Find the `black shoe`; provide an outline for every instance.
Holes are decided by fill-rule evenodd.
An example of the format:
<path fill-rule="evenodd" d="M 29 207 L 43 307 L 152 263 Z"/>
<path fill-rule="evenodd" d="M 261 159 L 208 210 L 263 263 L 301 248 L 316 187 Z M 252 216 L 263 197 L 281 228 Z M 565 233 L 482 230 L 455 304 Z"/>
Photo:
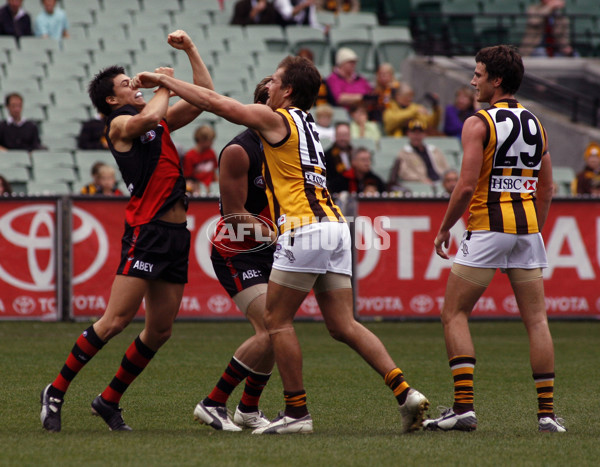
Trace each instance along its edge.
<path fill-rule="evenodd" d="M 40 418 L 44 429 L 51 432 L 61 432 L 61 408 L 63 403 L 63 399 L 56 398 L 49 395 L 48 391 L 51 385 L 50 383 L 43 390 L 40 395 L 41 409 Z"/>
<path fill-rule="evenodd" d="M 107 402 L 99 395 L 91 402 L 92 414 L 97 416 L 101 416 L 106 423 L 111 431 L 133 431 L 124 421 L 121 414 L 122 409 L 118 407 L 116 408 Z"/>

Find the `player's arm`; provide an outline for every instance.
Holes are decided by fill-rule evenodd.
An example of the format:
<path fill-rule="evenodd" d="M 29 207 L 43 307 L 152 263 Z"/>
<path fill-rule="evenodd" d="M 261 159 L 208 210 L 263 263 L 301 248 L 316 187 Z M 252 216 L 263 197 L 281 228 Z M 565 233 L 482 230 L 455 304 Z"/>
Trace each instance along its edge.
<path fill-rule="evenodd" d="M 175 49 L 182 50 L 186 53 L 191 64 L 194 84 L 213 90 L 214 88 L 212 80 L 207 68 L 200 55 L 196 46 L 187 33 L 180 29 L 169 34 L 166 41 Z M 186 125 L 195 119 L 202 111 L 202 110 L 184 100 L 180 100 L 169 108 L 167 115 L 170 130 L 175 130 Z"/>
<path fill-rule="evenodd" d="M 145 88 L 157 86 L 166 87 L 185 100 L 201 109 L 218 115 L 233 123 L 241 125 L 257 130 L 270 142 L 279 142 L 287 135 L 288 129 L 281 115 L 275 112 L 265 105 L 259 104 L 253 104 L 245 105 L 235 100 L 217 93 L 211 90 L 161 74 L 146 72 L 141 72 L 134 77 L 131 85 L 135 88 Z"/>
<path fill-rule="evenodd" d="M 467 209 L 475 190 L 483 162 L 483 144 L 486 134 L 485 124 L 477 116 L 472 116 L 465 121 L 462 133 L 463 156 L 460 175 L 449 201 L 448 207 L 438 233 L 434 242 L 436 253 L 443 258 L 449 258 L 444 249 L 449 247 L 450 230 Z"/>
<path fill-rule="evenodd" d="M 536 207 L 539 230 L 541 231 L 546 221 L 550 206 L 552 197 L 553 187 L 552 164 L 551 163 L 550 153 L 546 152 L 542 157 L 541 167 L 538 176 L 538 182 L 536 192 Z"/>
<path fill-rule="evenodd" d="M 226 147 L 223 151 L 220 157 L 219 174 L 219 183 L 222 209 L 223 215 L 227 217 L 227 222 L 237 231 L 238 225 L 243 224 L 248 227 L 246 231 L 256 240 L 256 233 L 260 231 L 261 240 L 268 238 L 275 240 L 275 234 L 264 223 L 259 221 L 250 213 L 246 210 L 245 205 L 248 193 L 248 173 L 250 165 L 249 158 L 245 151 L 240 145 L 233 144 Z"/>

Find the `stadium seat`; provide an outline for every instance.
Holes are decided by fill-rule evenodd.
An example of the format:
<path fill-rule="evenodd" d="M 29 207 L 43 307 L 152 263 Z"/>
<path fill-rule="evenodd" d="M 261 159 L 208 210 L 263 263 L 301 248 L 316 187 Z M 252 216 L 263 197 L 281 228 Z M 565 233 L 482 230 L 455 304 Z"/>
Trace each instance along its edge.
<path fill-rule="evenodd" d="M 337 26 L 340 28 L 375 28 L 379 25 L 376 13 L 368 12 L 349 12 L 347 13 L 339 13 L 337 16 Z"/>
<path fill-rule="evenodd" d="M 411 194 L 414 196 L 430 197 L 435 195 L 436 191 L 434 185 L 420 182 L 412 181 L 401 181 L 401 186 L 406 189 L 410 190 Z"/>
<path fill-rule="evenodd" d="M 378 143 L 374 140 L 370 138 L 352 138 L 352 147 L 356 149 L 356 148 L 363 147 L 369 150 L 373 154 L 377 153 L 378 147 Z"/>
<path fill-rule="evenodd" d="M 356 27 L 352 28 L 339 28 L 331 29 L 329 33 L 332 50 L 336 51 L 342 47 L 347 47 L 353 50 L 359 58 L 358 67 L 358 72 L 365 72 L 374 70 L 373 45 L 369 31 L 363 27 Z"/>
<path fill-rule="evenodd" d="M 4 167 L 0 169 L 0 174 L 5 177 L 8 182 L 12 184 L 13 183 L 23 183 L 31 180 L 29 171 L 24 167 Z"/>
<path fill-rule="evenodd" d="M 27 182 L 27 195 L 63 195 L 72 193 L 72 189 L 70 184 L 66 182 L 46 182 L 34 180 Z"/>
<path fill-rule="evenodd" d="M 283 52 L 288 50 L 288 41 L 286 37 L 285 32 L 279 25 L 254 25 L 246 27 L 246 35 L 248 39 L 248 42 L 254 43 L 261 42 L 265 45 L 267 51 L 274 52 Z"/>
<path fill-rule="evenodd" d="M 48 150 L 36 150 L 31 153 L 32 164 L 34 171 L 38 170 L 42 170 L 46 168 L 64 167 L 74 169 L 76 166 L 72 153 L 68 151 Z"/>
<path fill-rule="evenodd" d="M 565 166 L 559 166 L 557 165 L 552 167 L 553 180 L 564 190 L 568 190 L 570 193 L 570 188 L 572 183 L 576 176 L 575 170 L 571 167 Z"/>
<path fill-rule="evenodd" d="M 412 39 L 409 28 L 403 27 L 398 27 L 391 26 L 374 28 L 371 31 L 373 46 L 376 54 L 375 58 L 377 65 L 386 62 L 393 64 L 395 69 L 399 71 L 401 63 L 409 56 L 414 53 L 412 45 Z"/>
<path fill-rule="evenodd" d="M 34 166 L 32 173 L 32 180 L 39 182 L 49 182 L 47 183 L 64 182 L 71 183 L 79 180 L 76 171 L 74 167 L 43 167 L 45 166 L 38 167 Z"/>
<path fill-rule="evenodd" d="M 92 166 L 97 162 L 103 162 L 114 167 L 117 172 L 117 178 L 121 177 L 118 171 L 118 167 L 114 158 L 109 150 L 83 150 L 79 149 L 75 151 L 75 159 L 81 181 L 87 180 L 92 176 L 90 175 Z"/>
<path fill-rule="evenodd" d="M 30 169 L 32 165 L 31 158 L 29 151 L 23 150 L 10 149 L 0 154 L 0 173 L 4 168 L 22 167 Z"/>
<path fill-rule="evenodd" d="M 287 28 L 286 32 L 289 45 L 289 52 L 295 54 L 300 48 L 308 48 L 313 52 L 315 64 L 322 65 L 330 61 L 329 50 L 329 43 L 321 31 L 307 26 L 294 26 Z"/>
<path fill-rule="evenodd" d="M 449 164 L 454 168 L 460 168 L 460 163 L 462 159 L 462 148 L 460 140 L 456 137 L 438 136 L 433 136 L 424 138 L 424 143 L 433 145 L 443 152 Z"/>

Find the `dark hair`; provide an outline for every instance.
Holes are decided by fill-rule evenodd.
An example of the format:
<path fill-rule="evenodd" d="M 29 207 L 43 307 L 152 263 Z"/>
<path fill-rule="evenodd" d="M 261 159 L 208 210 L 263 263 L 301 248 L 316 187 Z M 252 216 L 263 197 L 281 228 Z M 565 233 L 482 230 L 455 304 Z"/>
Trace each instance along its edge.
<path fill-rule="evenodd" d="M 93 177 L 98 175 L 101 167 L 107 164 L 101 161 L 97 161 L 91 166 L 91 170 L 90 172 L 92 176 Z"/>
<path fill-rule="evenodd" d="M 10 184 L 6 178 L 4 176 L 0 175 L 0 181 L 3 187 L 3 193 L 0 193 L 0 195 L 5 194 L 11 194 L 12 192 L 12 188 Z"/>
<path fill-rule="evenodd" d="M 477 63 L 482 63 L 486 66 L 486 70 L 488 74 L 488 79 L 502 78 L 501 88 L 508 94 L 515 94 L 518 90 L 521 84 L 524 73 L 524 67 L 521 57 L 514 46 L 503 45 L 499 45 L 481 49 L 477 54 L 475 58 Z"/>
<path fill-rule="evenodd" d="M 306 111 L 310 110 L 316 100 L 321 84 L 321 76 L 315 65 L 306 58 L 295 56 L 288 56 L 279 63 L 278 68 L 282 68 L 285 70 L 282 77 L 282 87 L 291 87 L 292 91 L 290 97 L 292 105 Z"/>
<path fill-rule="evenodd" d="M 100 113 L 107 116 L 112 112 L 112 108 L 106 101 L 107 97 L 114 95 L 114 78 L 121 74 L 125 74 L 125 69 L 121 66 L 113 65 L 102 70 L 97 74 L 94 77 L 88 86 L 88 94 L 93 104 Z"/>
<path fill-rule="evenodd" d="M 272 78 L 271 76 L 267 76 L 260 81 L 257 85 L 254 92 L 254 103 L 266 104 L 268 97 L 268 89 L 266 85 L 270 82 Z"/>
<path fill-rule="evenodd" d="M 19 98 L 23 103 L 23 99 L 22 95 L 16 92 L 12 92 L 12 93 L 7 94 L 5 98 L 5 106 L 9 107 L 8 106 L 11 98 L 15 97 Z"/>

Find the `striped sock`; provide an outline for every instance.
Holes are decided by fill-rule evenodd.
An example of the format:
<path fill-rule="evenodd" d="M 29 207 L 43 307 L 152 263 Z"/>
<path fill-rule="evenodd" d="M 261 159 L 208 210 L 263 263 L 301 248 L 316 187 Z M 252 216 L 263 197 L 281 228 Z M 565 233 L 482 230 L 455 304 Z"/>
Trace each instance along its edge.
<path fill-rule="evenodd" d="M 83 367 L 105 344 L 97 335 L 91 325 L 79 336 L 59 374 L 49 389 L 49 393 L 52 397 L 56 397 L 62 399 L 73 379 Z"/>
<path fill-rule="evenodd" d="M 389 386 L 392 390 L 399 404 L 402 405 L 406 400 L 410 387 L 403 377 L 402 371 L 398 368 L 394 368 L 394 369 L 387 373 L 384 378 L 385 384 Z"/>
<path fill-rule="evenodd" d="M 104 400 L 113 404 L 118 404 L 123 394 L 129 386 L 148 364 L 156 352 L 145 345 L 138 336 L 129 347 L 124 355 L 116 375 L 101 395 Z"/>
<path fill-rule="evenodd" d="M 453 410 L 456 414 L 460 414 L 474 410 L 474 398 L 473 377 L 476 361 L 475 357 L 464 355 L 456 356 L 450 359 L 449 363 L 454 381 L 454 399 Z"/>
<path fill-rule="evenodd" d="M 308 414 L 307 403 L 307 399 L 305 390 L 295 392 L 290 392 L 284 391 L 284 400 L 286 405 L 285 410 L 285 415 L 294 418 L 301 418 Z"/>
<path fill-rule="evenodd" d="M 224 406 L 234 389 L 250 374 L 250 370 L 238 360 L 234 356 L 232 358 L 217 384 L 203 402 L 207 406 Z"/>
<path fill-rule="evenodd" d="M 553 406 L 553 393 L 555 374 L 553 373 L 549 373 L 535 374 L 534 372 L 533 377 L 537 391 L 538 407 L 538 414 L 537 412 L 538 419 L 545 417 L 555 418 Z"/>
<path fill-rule="evenodd" d="M 271 375 L 272 374 L 264 374 L 253 372 L 251 372 L 246 378 L 246 382 L 243 394 L 238 407 L 240 411 L 245 413 L 258 412 L 259 399 Z"/>

